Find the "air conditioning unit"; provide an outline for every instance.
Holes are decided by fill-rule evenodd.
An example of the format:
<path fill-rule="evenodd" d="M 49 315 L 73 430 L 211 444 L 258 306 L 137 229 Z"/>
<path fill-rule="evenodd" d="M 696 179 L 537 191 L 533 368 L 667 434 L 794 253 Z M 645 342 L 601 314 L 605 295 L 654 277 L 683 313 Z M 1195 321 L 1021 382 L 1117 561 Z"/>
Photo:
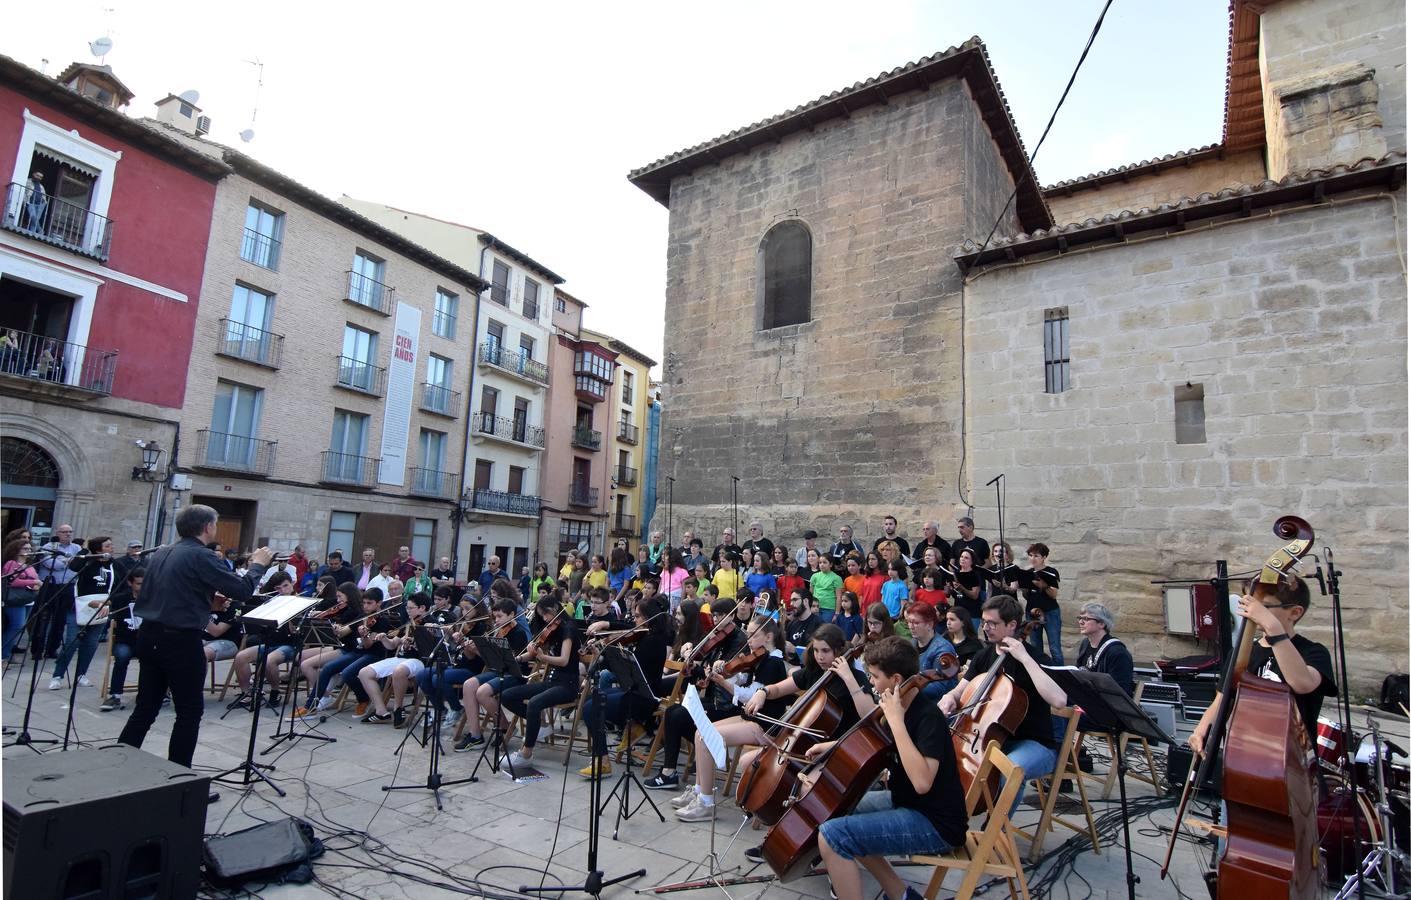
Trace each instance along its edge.
<path fill-rule="evenodd" d="M 196 134 L 200 137 L 209 133 L 211 126 L 211 120 L 209 116 L 198 116 L 196 126 Z"/>

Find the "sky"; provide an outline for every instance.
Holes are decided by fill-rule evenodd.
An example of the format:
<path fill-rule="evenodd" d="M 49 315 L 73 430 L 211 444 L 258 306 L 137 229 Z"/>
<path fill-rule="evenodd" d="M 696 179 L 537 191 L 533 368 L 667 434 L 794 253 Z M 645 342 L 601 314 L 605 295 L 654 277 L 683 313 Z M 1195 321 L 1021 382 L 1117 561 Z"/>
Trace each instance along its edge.
<path fill-rule="evenodd" d="M 1032 153 L 1102 7 L 1102 0 L 990 0 L 986 2 L 661 2 L 564 3 L 246 1 L 238 5 L 79 0 L 38 27 L 0 34 L 0 52 L 54 76 L 70 61 L 90 61 L 89 41 L 108 35 L 114 44 L 105 60 L 137 96 L 126 112 L 146 117 L 165 94 L 197 89 L 215 140 L 232 145 L 333 199 L 345 194 L 476 226 L 493 233 L 566 279 L 563 288 L 589 304 L 585 323 L 661 360 L 668 210 L 626 181 L 629 170 L 977 36 L 983 38 L 1027 150 Z M 1042 184 L 1220 141 L 1228 33 L 1227 0 L 1116 0 L 1034 166 Z M 254 140 L 243 145 L 238 133 L 252 126 Z"/>

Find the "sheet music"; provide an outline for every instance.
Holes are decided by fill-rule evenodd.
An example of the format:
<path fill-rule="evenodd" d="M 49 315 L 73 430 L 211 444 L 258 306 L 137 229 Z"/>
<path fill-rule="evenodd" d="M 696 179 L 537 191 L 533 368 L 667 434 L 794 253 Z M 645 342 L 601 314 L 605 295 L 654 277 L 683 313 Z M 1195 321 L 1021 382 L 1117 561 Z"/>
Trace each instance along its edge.
<path fill-rule="evenodd" d="M 710 752 L 717 768 L 723 770 L 727 763 L 726 748 L 722 738 L 706 714 L 699 695 L 694 685 L 688 685 L 683 696 L 683 705 L 690 715 L 705 745 Z"/>
<path fill-rule="evenodd" d="M 276 627 L 281 627 L 295 617 L 301 614 L 319 602 L 318 597 L 304 597 L 297 595 L 289 595 L 275 597 L 253 610 L 244 614 L 241 618 L 263 624 L 272 624 Z"/>

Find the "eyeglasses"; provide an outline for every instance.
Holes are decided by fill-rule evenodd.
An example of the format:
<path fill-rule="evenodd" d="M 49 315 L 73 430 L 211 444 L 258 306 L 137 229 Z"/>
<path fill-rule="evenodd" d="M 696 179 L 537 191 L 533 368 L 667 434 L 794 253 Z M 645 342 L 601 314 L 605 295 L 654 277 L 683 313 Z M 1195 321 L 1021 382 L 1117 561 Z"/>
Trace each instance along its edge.
<path fill-rule="evenodd" d="M 1076 617 L 1076 621 L 1080 623 L 1092 621 L 1098 621 L 1093 617 L 1082 615 Z"/>

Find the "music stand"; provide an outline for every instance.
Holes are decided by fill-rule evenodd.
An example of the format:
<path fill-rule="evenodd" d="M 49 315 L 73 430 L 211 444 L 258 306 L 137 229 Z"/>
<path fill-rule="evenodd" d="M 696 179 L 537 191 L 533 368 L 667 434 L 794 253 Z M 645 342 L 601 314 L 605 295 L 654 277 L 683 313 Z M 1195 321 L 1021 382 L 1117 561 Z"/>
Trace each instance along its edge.
<path fill-rule="evenodd" d="M 623 698 L 625 726 L 630 732 L 631 724 L 627 711 L 628 698 L 635 696 L 649 703 L 654 710 L 660 703 L 643 671 L 635 654 L 620 646 L 611 645 L 604 647 L 599 662 L 604 663 L 626 693 Z M 664 816 L 646 791 L 633 769 L 633 752 L 629 746 L 626 756 L 626 766 L 617 783 L 599 808 L 599 815 L 614 798 L 618 796 L 619 804 L 612 838 L 617 841 L 621 820 L 630 818 L 644 804 L 649 804 L 661 822 L 665 822 Z M 602 699 L 596 676 L 590 671 L 594 693 L 598 698 L 595 708 L 599 716 L 604 712 Z M 642 799 L 634 808 L 630 808 L 630 789 L 633 784 L 642 792 Z M 594 753 L 594 764 L 598 765 L 598 757 Z"/>
<path fill-rule="evenodd" d="M 441 751 L 440 732 L 442 724 L 443 706 L 428 696 L 419 717 L 423 722 L 429 714 L 432 723 L 430 736 L 426 739 L 430 744 L 428 775 L 424 784 L 416 785 L 386 785 L 382 787 L 383 792 L 426 789 L 432 792 L 438 812 L 443 809 L 439 792 L 442 788 L 479 781 L 475 775 L 459 779 L 443 780 L 439 772 L 439 764 Z M 418 626 L 412 631 L 418 654 L 425 658 L 433 660 L 436 676 L 430 685 L 444 684 L 449 651 L 446 641 L 449 629 L 438 629 L 439 636 L 424 626 Z M 417 722 L 407 722 L 406 732 L 398 749 L 399 753 L 417 726 Z"/>
<path fill-rule="evenodd" d="M 292 668 L 289 683 L 289 689 L 285 692 L 279 716 L 280 724 L 275 732 L 269 736 L 274 740 L 270 746 L 261 751 L 261 755 L 267 755 L 285 742 L 292 742 L 300 738 L 310 738 L 327 743 L 337 742 L 336 738 L 311 732 L 321 722 L 311 725 L 303 733 L 295 730 L 296 714 L 300 704 L 293 702 L 298 690 L 298 672 L 302 654 L 310 636 L 314 637 L 318 648 L 328 648 L 340 646 L 341 642 L 333 629 L 335 623 L 323 620 L 309 621 L 310 608 L 298 615 L 300 620 L 295 630 L 294 654 L 291 663 Z M 284 713 L 288 712 L 288 731 L 283 730 Z M 310 683 L 306 688 L 306 695 L 310 695 L 314 687 Z M 256 688 L 256 703 L 261 694 Z"/>
<path fill-rule="evenodd" d="M 1135 885 L 1141 880 L 1133 871 L 1127 796 L 1125 780 L 1127 768 L 1120 737 L 1124 733 L 1174 746 L 1176 741 L 1155 723 L 1109 674 L 1071 667 L 1047 667 L 1043 669 L 1065 693 L 1070 706 L 1079 707 L 1086 719 L 1085 730 L 1107 734 L 1112 738 L 1118 775 L 1119 797 L 1122 815 L 1128 898 L 1136 899 Z"/>
<path fill-rule="evenodd" d="M 500 702 L 504 679 L 522 677 L 518 661 L 505 639 L 496 639 L 486 635 L 475 635 L 470 638 L 484 664 L 482 675 L 488 673 L 495 676 L 495 688 L 493 692 L 496 703 L 496 709 L 491 740 L 484 745 L 469 778 L 474 782 L 481 764 L 486 761 L 486 754 L 490 753 L 491 771 L 499 772 L 502 760 L 512 780 L 516 778 L 513 767 L 504 751 L 504 729 L 501 723 L 503 713 Z"/>
<path fill-rule="evenodd" d="M 282 798 L 287 794 L 271 781 L 260 769 L 274 769 L 272 765 L 256 764 L 253 760 L 260 711 L 263 704 L 260 698 L 265 667 L 269 649 L 269 640 L 262 641 L 253 683 L 253 690 L 256 701 L 253 705 L 246 757 L 242 763 L 213 777 L 212 781 L 220 781 L 236 773 L 242 773 L 241 785 L 248 787 L 257 778 L 274 789 Z M 308 598 L 297 595 L 276 597 L 241 617 L 245 622 L 272 634 L 292 619 L 306 612 L 318 603 L 318 598 Z"/>

